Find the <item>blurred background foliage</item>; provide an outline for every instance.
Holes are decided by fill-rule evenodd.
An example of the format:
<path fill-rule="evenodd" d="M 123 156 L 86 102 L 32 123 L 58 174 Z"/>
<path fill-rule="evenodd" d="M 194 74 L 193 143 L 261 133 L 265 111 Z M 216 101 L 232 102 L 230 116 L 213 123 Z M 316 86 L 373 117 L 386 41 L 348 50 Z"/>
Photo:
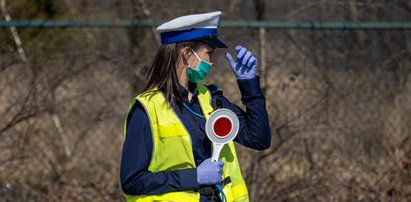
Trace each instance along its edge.
<path fill-rule="evenodd" d="M 238 105 L 242 106 L 236 82 L 224 58 L 224 51 L 232 52 L 235 45 L 239 43 L 248 47 L 259 57 L 261 84 L 266 97 L 273 139 L 272 147 L 265 151 L 254 151 L 237 144 L 243 172 L 253 201 L 411 201 L 411 30 L 317 30 L 220 28 L 220 35 L 231 47 L 226 50 L 218 50 L 218 65 L 204 83 L 216 83 L 222 86 L 225 96 Z M 119 167 L 123 136 L 122 125 L 130 101 L 142 88 L 147 70 L 160 43 L 155 27 L 89 28 L 18 28 L 15 32 L 20 40 L 20 45 L 10 28 L 0 27 L 0 201 L 120 201 L 122 196 L 119 180 Z M 107 19 L 170 19 L 180 15 L 218 10 L 224 11 L 223 20 L 342 21 L 358 22 L 362 21 L 411 22 L 411 2 L 404 0 L 353 1 L 349 0 L 314 1 L 292 0 L 269 1 L 265 0 L 227 0 L 223 1 L 161 0 L 0 0 L 3 4 L 0 15 L 3 21 L 8 14 L 12 19 L 75 19 L 84 20 Z"/>

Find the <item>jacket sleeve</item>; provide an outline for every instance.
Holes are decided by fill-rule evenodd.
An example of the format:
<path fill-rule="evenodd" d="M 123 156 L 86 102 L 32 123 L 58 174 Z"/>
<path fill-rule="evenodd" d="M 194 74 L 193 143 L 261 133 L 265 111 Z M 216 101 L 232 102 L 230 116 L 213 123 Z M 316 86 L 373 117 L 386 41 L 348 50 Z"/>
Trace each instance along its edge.
<path fill-rule="evenodd" d="M 163 193 L 172 191 L 185 190 L 193 190 L 198 189 L 196 169 L 195 168 L 179 170 L 151 172 L 148 169 L 151 160 L 153 147 L 152 134 L 146 112 L 140 103 L 136 101 L 136 103 L 129 113 L 127 119 L 126 137 L 123 146 L 120 169 L 120 179 L 123 192 L 130 195 L 146 195 Z"/>
<path fill-rule="evenodd" d="M 235 141 L 245 146 L 253 149 L 262 150 L 269 148 L 271 144 L 271 132 L 267 113 L 266 109 L 265 98 L 260 88 L 259 81 L 259 77 L 255 77 L 257 78 L 251 79 L 237 80 L 241 94 L 242 95 L 241 99 L 246 108 L 246 111 L 243 110 L 235 104 L 231 103 L 228 99 L 221 95 L 222 107 L 230 109 L 235 112 L 239 119 L 240 123 L 240 128 L 238 134 L 234 140 Z M 214 91 L 210 90 L 214 98 L 222 92 L 218 93 L 218 90 Z"/>

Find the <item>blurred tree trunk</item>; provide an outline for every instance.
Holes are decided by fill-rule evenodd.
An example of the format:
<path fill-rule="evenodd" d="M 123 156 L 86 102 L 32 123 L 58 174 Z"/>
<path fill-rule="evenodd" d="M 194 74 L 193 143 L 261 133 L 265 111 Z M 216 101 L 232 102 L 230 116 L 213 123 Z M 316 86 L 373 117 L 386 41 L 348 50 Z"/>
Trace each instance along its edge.
<path fill-rule="evenodd" d="M 348 19 L 352 22 L 356 22 L 360 21 L 359 19 L 359 15 L 357 7 L 356 2 L 352 0 L 346 0 L 347 7 Z M 356 39 L 361 47 L 364 47 L 365 35 L 364 31 L 362 30 L 356 30 L 355 33 Z"/>
<path fill-rule="evenodd" d="M 66 3 L 66 7 L 67 7 L 72 19 L 81 19 L 82 16 L 79 16 L 78 11 L 74 2 L 72 1 L 74 0 L 64 0 L 65 5 Z M 82 32 L 86 35 L 86 41 L 91 42 L 96 42 L 95 38 L 91 32 L 91 29 L 85 28 L 81 28 Z"/>

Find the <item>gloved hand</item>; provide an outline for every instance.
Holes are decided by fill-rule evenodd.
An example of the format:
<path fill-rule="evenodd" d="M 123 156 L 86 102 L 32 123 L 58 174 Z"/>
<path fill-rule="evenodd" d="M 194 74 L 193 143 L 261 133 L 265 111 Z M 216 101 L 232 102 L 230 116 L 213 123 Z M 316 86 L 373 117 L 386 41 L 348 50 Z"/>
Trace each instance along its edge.
<path fill-rule="evenodd" d="M 234 60 L 230 53 L 226 52 L 226 57 L 231 67 L 237 78 L 238 79 L 250 79 L 255 78 L 256 70 L 258 65 L 257 60 L 252 54 L 251 52 L 246 50 L 246 48 L 239 45 L 240 46 L 236 46 L 235 50 L 237 51 L 236 62 Z"/>
<path fill-rule="evenodd" d="M 213 162 L 212 163 L 211 158 L 209 158 L 205 160 L 197 167 L 197 180 L 198 184 L 203 185 L 208 185 L 220 183 L 222 180 L 222 175 L 224 163 L 221 161 Z"/>

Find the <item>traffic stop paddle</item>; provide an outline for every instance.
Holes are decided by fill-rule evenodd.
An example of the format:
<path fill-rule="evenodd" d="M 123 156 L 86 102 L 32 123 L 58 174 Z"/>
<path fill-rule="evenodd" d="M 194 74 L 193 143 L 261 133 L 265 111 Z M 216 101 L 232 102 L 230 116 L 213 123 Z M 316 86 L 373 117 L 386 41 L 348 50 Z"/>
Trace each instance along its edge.
<path fill-rule="evenodd" d="M 225 144 L 229 142 L 235 138 L 239 130 L 239 122 L 238 118 L 234 112 L 230 110 L 225 108 L 221 108 L 214 111 L 209 117 L 206 122 L 206 134 L 213 144 L 212 155 L 212 161 L 214 162 L 218 161 L 220 153 Z"/>

